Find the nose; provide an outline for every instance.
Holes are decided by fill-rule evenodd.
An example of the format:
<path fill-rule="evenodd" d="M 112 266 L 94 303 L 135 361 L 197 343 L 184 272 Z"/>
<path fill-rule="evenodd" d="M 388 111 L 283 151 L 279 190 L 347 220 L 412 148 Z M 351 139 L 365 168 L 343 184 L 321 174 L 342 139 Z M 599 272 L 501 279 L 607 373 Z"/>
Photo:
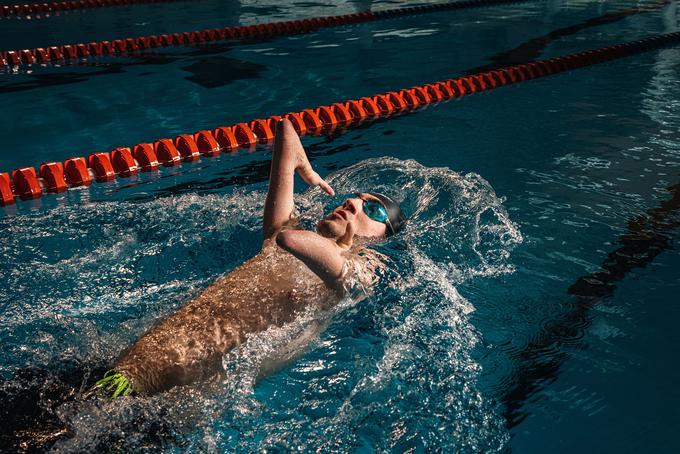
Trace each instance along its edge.
<path fill-rule="evenodd" d="M 358 208 L 358 203 L 360 203 L 359 199 L 347 199 L 344 203 L 342 208 L 350 212 L 355 216 L 358 212 L 359 206 Z"/>

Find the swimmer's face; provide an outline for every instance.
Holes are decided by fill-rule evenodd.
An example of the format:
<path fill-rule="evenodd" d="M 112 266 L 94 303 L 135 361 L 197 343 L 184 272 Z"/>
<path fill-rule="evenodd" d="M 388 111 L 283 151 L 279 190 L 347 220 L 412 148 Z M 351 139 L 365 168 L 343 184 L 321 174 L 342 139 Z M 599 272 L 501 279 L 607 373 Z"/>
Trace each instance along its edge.
<path fill-rule="evenodd" d="M 369 194 L 362 193 L 360 199 L 359 197 L 347 199 L 344 203 L 333 210 L 333 212 L 320 221 L 317 227 L 318 232 L 324 237 L 333 238 L 339 238 L 345 233 L 348 224 L 352 223 L 355 228 L 355 235 L 369 237 L 381 237 L 386 235 L 387 229 L 385 224 L 369 218 L 363 210 L 363 199 L 380 201 Z"/>

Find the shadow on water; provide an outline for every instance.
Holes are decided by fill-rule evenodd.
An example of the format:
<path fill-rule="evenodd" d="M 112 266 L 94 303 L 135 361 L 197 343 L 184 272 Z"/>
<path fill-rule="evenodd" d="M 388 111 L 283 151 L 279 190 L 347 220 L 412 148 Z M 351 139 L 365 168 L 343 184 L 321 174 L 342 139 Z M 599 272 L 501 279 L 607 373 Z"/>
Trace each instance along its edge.
<path fill-rule="evenodd" d="M 109 65 L 102 65 L 104 69 L 87 73 L 68 72 L 44 74 L 32 74 L 30 80 L 26 81 L 0 84 L 0 93 L 6 93 L 19 92 L 41 88 L 79 83 L 84 82 L 95 76 L 101 75 L 118 74 L 124 72 L 121 64 L 111 64 Z"/>
<path fill-rule="evenodd" d="M 586 29 L 615 23 L 628 17 L 643 13 L 655 11 L 665 6 L 671 2 L 664 0 L 653 4 L 630 8 L 619 11 L 610 12 L 597 17 L 592 18 L 580 23 L 557 29 L 545 35 L 531 39 L 510 50 L 498 53 L 490 58 L 491 63 L 467 70 L 465 74 L 470 75 L 497 69 L 503 67 L 511 66 L 537 59 L 540 57 L 544 49 L 552 42 L 564 37 L 574 35 Z"/>
<path fill-rule="evenodd" d="M 29 80 L 0 84 L 0 93 L 10 93 L 63 85 L 85 82 L 97 76 L 126 73 L 126 68 L 166 65 L 187 60 L 190 63 L 179 68 L 191 74 L 184 79 L 207 88 L 213 88 L 223 86 L 238 80 L 253 79 L 259 78 L 266 68 L 266 66 L 243 60 L 225 57 L 220 55 L 230 50 L 233 46 L 225 43 L 216 43 L 192 48 L 188 52 L 174 53 L 158 53 L 150 52 L 127 56 L 118 61 L 106 60 L 96 62 L 78 61 L 65 63 L 62 67 L 70 67 L 78 69 L 83 72 L 72 71 L 40 74 L 26 74 Z M 96 69 L 94 71 L 86 72 L 90 68 Z M 148 75 L 154 73 L 143 73 L 140 75 Z"/>
<path fill-rule="evenodd" d="M 503 399 L 506 406 L 505 415 L 510 429 L 518 425 L 530 414 L 521 410 L 525 401 L 538 390 L 556 380 L 563 363 L 568 359 L 569 355 L 562 347 L 578 347 L 591 321 L 588 313 L 591 308 L 614 294 L 617 283 L 623 280 L 633 270 L 646 267 L 650 263 L 662 252 L 671 248 L 680 223 L 680 183 L 666 189 L 672 198 L 663 201 L 656 207 L 647 210 L 644 214 L 629 220 L 625 234 L 621 235 L 616 242 L 620 246 L 608 255 L 597 271 L 579 278 L 568 290 L 568 294 L 575 298 L 568 304 L 568 310 L 559 316 L 548 321 L 521 352 L 514 357 L 516 369 L 509 388 L 504 393 Z"/>
<path fill-rule="evenodd" d="M 103 406 L 105 398 L 92 396 L 83 398 L 82 394 L 95 384 L 86 383 L 84 377 L 98 377 L 104 373 L 106 369 L 99 367 L 93 368 L 70 364 L 56 364 L 54 371 L 28 368 L 17 371 L 14 378 L 4 384 L 0 390 L 0 400 L 3 404 L 0 413 L 3 423 L 0 427 L 0 452 L 36 453 L 50 451 L 58 441 L 74 436 L 62 421 L 62 413 L 73 411 L 73 404 L 81 404 L 89 399 L 90 405 Z M 156 450 L 171 447 L 182 447 L 182 442 L 172 425 L 166 422 L 168 408 L 158 408 L 152 421 L 144 413 L 131 411 L 127 420 L 108 435 L 96 441 L 94 452 L 117 452 L 115 446 L 129 434 L 141 427 L 145 429 L 135 434 L 142 446 L 152 447 Z"/>
<path fill-rule="evenodd" d="M 224 86 L 237 80 L 252 79 L 260 78 L 266 67 L 262 65 L 254 63 L 222 56 L 215 56 L 208 58 L 201 58 L 188 65 L 179 68 L 192 74 L 192 75 L 184 78 L 206 88 L 214 88 Z"/>
<path fill-rule="evenodd" d="M 58 439 L 66 435 L 66 431 L 56 413 L 56 409 L 63 404 L 74 399 L 82 390 L 84 382 L 89 375 L 100 376 L 106 369 L 99 367 L 90 368 L 74 362 L 64 362 L 57 364 L 49 371 L 43 369 L 28 367 L 15 371 L 12 379 L 4 380 L 0 388 L 0 418 L 3 422 L 0 426 L 0 452 L 39 452 L 48 448 Z"/>

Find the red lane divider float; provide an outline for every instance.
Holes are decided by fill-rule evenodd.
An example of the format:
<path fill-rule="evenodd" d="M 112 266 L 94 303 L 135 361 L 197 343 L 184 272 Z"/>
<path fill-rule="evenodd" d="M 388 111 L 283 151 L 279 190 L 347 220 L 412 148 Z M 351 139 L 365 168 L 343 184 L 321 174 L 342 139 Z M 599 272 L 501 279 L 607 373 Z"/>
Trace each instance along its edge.
<path fill-rule="evenodd" d="M 15 17 L 34 16 L 73 10 L 78 10 L 105 7 L 127 5 L 149 3 L 166 3 L 178 0 L 73 0 L 71 1 L 64 1 L 40 3 L 6 5 L 0 6 L 0 17 Z"/>
<path fill-rule="evenodd" d="M 215 156 L 221 152 L 233 152 L 240 148 L 251 148 L 257 143 L 272 141 L 275 124 L 281 115 L 230 126 L 221 126 L 211 131 L 203 130 L 192 135 L 184 134 L 172 139 L 161 139 L 152 143 L 141 143 L 129 148 L 117 148 L 109 152 L 92 153 L 87 159 L 78 157 L 67 159 L 64 163 L 50 162 L 42 164 L 37 174 L 33 167 L 23 167 L 13 171 L 10 178 L 7 173 L 0 173 L 0 206 L 15 203 L 15 197 L 30 199 L 39 197 L 45 192 L 60 192 L 69 187 L 88 185 L 93 181 L 110 181 L 116 177 L 128 177 L 142 171 L 158 171 L 160 166 L 174 166 L 183 161 L 194 161 L 200 156 Z M 680 43 L 680 31 L 645 39 L 544 60 L 537 61 L 409 88 L 377 95 L 285 114 L 300 135 L 329 133 L 339 127 L 348 128 L 356 126 L 366 121 L 387 118 L 443 101 L 504 86 L 600 63 Z"/>
<path fill-rule="evenodd" d="M 150 49 L 225 40 L 254 39 L 305 33 L 323 28 L 411 15 L 457 9 L 461 9 L 540 0 L 465 0 L 456 2 L 389 9 L 315 18 L 268 23 L 245 26 L 236 26 L 187 32 L 118 39 L 119 40 L 49 46 L 33 49 L 13 50 L 0 52 L 0 69 L 3 65 L 12 66 L 52 63 L 58 63 L 62 61 L 91 57 L 124 55 Z M 66 3 L 81 3 L 79 2 L 62 2 Z"/>

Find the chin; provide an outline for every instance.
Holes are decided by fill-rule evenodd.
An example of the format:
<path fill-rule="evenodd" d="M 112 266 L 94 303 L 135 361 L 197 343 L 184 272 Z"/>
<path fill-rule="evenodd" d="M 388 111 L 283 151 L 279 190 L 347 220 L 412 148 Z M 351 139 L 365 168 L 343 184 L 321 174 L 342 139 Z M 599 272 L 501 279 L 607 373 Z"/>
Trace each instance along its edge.
<path fill-rule="evenodd" d="M 317 232 L 322 236 L 329 238 L 339 238 L 344 232 L 344 227 L 334 220 L 323 219 L 318 223 L 317 228 Z"/>

